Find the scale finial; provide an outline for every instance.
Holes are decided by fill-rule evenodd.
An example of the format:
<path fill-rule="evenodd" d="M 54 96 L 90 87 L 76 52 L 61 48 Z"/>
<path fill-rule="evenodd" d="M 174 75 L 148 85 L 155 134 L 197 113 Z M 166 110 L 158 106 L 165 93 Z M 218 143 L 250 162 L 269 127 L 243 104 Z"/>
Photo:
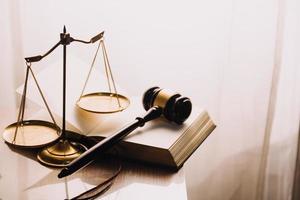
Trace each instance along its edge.
<path fill-rule="evenodd" d="M 66 26 L 64 25 L 63 29 L 63 33 L 66 33 Z"/>

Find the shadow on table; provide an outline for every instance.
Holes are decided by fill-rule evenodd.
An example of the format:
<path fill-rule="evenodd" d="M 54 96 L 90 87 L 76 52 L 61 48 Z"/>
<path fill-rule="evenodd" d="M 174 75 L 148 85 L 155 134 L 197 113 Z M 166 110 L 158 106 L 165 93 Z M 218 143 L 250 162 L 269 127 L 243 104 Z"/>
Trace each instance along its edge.
<path fill-rule="evenodd" d="M 112 193 L 121 189 L 122 188 L 134 183 L 138 183 L 154 185 L 167 186 L 172 183 L 177 183 L 182 182 L 185 178 L 178 176 L 179 175 L 174 176 L 174 170 L 172 170 L 153 165 L 144 164 L 131 161 L 120 160 L 115 157 L 110 157 L 106 156 L 100 160 L 94 162 L 85 168 L 74 174 L 62 179 L 56 178 L 60 170 L 56 168 L 50 168 L 54 170 L 36 182 L 24 189 L 28 190 L 44 186 L 51 184 L 62 184 L 68 181 L 69 183 L 74 180 L 77 179 L 81 180 L 82 183 L 86 183 L 92 187 L 98 185 L 113 176 L 119 168 L 121 162 L 122 169 L 121 172 L 117 177 L 116 180 L 110 189 L 105 193 L 102 196 Z M 9 147 L 12 151 L 22 155 L 34 161 L 38 162 L 37 157 L 37 153 L 42 149 L 37 149 L 15 148 L 8 144 Z M 68 196 L 68 190 L 66 189 L 66 196 Z"/>
<path fill-rule="evenodd" d="M 131 184 L 136 183 L 148 184 L 152 185 L 167 186 L 172 183 L 180 183 L 185 179 L 179 176 L 174 176 L 174 170 L 152 165 L 148 165 L 143 163 L 139 163 L 132 161 L 119 160 L 114 157 L 110 157 L 106 156 L 100 160 L 94 162 L 88 166 L 75 173 L 66 178 L 58 179 L 57 176 L 61 169 L 57 168 L 50 168 L 54 170 L 36 182 L 24 189 L 29 190 L 40 187 L 52 184 L 63 184 L 67 182 L 69 183 L 76 179 L 80 179 L 80 181 L 91 186 L 90 187 L 98 185 L 108 179 L 115 174 L 121 164 L 122 169 L 120 174 L 118 175 L 111 188 L 105 193 L 101 196 L 105 196 L 126 187 Z M 38 152 L 38 149 L 18 149 L 10 147 L 11 150 L 37 162 L 38 162 L 36 156 Z M 66 188 L 66 196 L 70 196 L 68 192 Z M 70 187 L 69 190 L 73 190 Z M 79 191 L 80 193 L 85 191 Z"/>
<path fill-rule="evenodd" d="M 38 161 L 37 158 L 37 153 L 38 153 L 40 149 L 36 148 L 25 148 L 19 147 L 21 148 L 16 148 L 16 147 L 10 144 L 5 142 L 7 146 L 8 146 L 10 150 L 21 155 L 30 159 L 34 161 Z"/>

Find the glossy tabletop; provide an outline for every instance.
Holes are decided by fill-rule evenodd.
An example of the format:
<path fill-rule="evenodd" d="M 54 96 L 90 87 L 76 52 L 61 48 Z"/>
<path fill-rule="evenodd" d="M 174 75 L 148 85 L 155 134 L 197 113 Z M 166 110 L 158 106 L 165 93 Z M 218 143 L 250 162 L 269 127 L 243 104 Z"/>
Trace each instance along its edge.
<path fill-rule="evenodd" d="M 19 149 L 9 147 L 2 139 L 0 145 L 0 200 L 21 199 L 23 200 L 30 199 L 66 199 L 71 198 L 83 192 L 104 181 L 116 171 L 116 162 L 107 160 L 107 162 L 100 161 L 96 162 L 80 171 L 66 178 L 61 179 L 57 179 L 58 169 L 48 168 L 42 165 L 37 161 L 36 156 L 37 150 Z M 175 173 L 167 170 L 152 166 L 148 166 L 132 162 L 128 162 L 122 161 L 122 168 L 121 172 L 110 189 L 98 199 L 178 199 L 182 200 L 187 199 L 184 168 Z M 6 126 L 13 122 L 16 118 L 15 111 L 8 108 L 0 108 L 1 115 L 0 126 L 2 133 Z"/>

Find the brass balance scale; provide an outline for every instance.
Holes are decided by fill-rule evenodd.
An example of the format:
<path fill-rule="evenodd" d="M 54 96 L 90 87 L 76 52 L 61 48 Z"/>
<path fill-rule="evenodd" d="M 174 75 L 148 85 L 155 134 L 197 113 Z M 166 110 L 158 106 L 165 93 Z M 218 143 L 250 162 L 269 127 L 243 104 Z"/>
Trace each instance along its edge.
<path fill-rule="evenodd" d="M 106 114 L 120 112 L 127 108 L 129 106 L 130 102 L 128 98 L 118 93 L 116 87 L 109 61 L 104 41 L 104 31 L 87 41 L 72 38 L 69 33 L 66 33 L 66 27 L 60 35 L 60 39 L 58 43 L 51 48 L 48 52 L 43 55 L 34 56 L 25 58 L 27 68 L 26 70 L 25 81 L 20 105 L 17 120 L 18 121 L 10 125 L 4 130 L 3 135 L 4 140 L 10 145 L 14 147 L 25 148 L 39 148 L 44 147 L 37 155 L 38 160 L 44 165 L 52 167 L 64 167 L 83 153 L 87 148 L 82 142 L 72 140 L 65 136 L 72 131 L 66 130 L 66 46 L 73 42 L 78 42 L 87 44 L 91 44 L 99 41 L 99 43 L 80 96 L 77 102 L 79 108 L 91 113 Z M 63 45 L 63 95 L 62 128 L 59 127 L 56 122 L 32 68 L 31 63 L 40 61 L 61 45 Z M 24 120 L 28 80 L 31 73 L 35 84 L 51 118 L 52 122 L 40 120 Z M 87 85 L 100 48 L 101 48 L 103 56 L 105 72 L 108 85 L 108 92 L 98 92 L 85 94 L 85 89 Z"/>

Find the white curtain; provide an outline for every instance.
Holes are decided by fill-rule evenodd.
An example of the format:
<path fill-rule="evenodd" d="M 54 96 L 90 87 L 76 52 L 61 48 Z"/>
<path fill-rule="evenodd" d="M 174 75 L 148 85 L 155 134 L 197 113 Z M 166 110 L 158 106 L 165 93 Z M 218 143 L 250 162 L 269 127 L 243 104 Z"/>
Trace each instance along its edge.
<path fill-rule="evenodd" d="M 259 0 L 163 1 L 139 1 L 135 0 L 117 1 L 34 1 L 1 0 L 1 27 L 0 33 L 1 49 L 0 69 L 1 77 L 0 81 L 1 107 L 15 106 L 15 90 L 22 81 L 24 73 L 24 57 L 44 53 L 58 40 L 64 24 L 74 37 L 88 38 L 105 29 L 110 58 L 116 81 L 132 95 L 141 95 L 149 86 L 156 85 L 177 90 L 192 98 L 194 104 L 206 108 L 218 126 L 211 136 L 201 145 L 185 165 L 188 196 L 191 200 L 202 199 L 290 199 L 296 155 L 297 133 L 299 124 L 300 94 L 299 90 L 300 39 L 300 3 L 296 0 Z M 67 52 L 89 63 L 94 49 L 73 45 Z M 45 65 L 61 59 L 60 51 L 45 60 Z"/>
<path fill-rule="evenodd" d="M 280 2 L 280 9 L 278 15 L 278 24 L 275 54 L 275 59 L 273 75 L 272 90 L 270 95 L 268 116 L 265 134 L 265 141 L 263 151 L 264 157 L 261 164 L 261 171 L 264 171 L 264 181 L 262 178 L 259 186 L 264 189 L 264 199 L 291 199 L 295 169 L 297 152 L 297 144 L 299 135 L 300 109 L 300 61 L 299 57 L 300 47 L 300 28 L 299 1 L 289 0 Z"/>

